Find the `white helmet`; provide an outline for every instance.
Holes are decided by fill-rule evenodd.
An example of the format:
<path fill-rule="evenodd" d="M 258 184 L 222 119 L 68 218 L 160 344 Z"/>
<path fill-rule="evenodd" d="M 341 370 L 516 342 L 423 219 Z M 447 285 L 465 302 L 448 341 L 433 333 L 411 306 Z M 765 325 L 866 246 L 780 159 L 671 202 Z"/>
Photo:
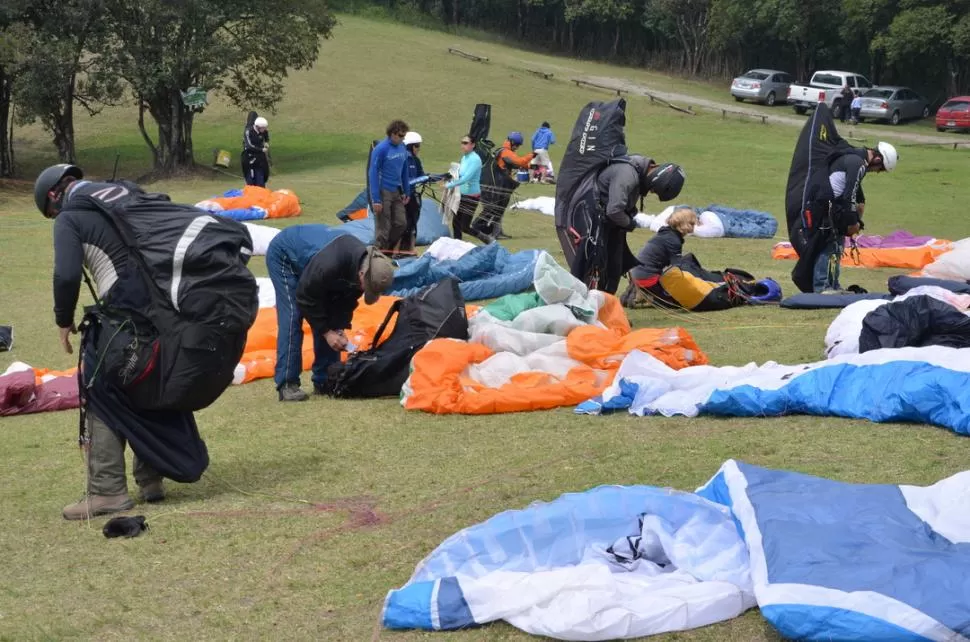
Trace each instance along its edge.
<path fill-rule="evenodd" d="M 255 127 L 268 128 L 268 124 L 267 120 L 263 117 L 258 117 L 254 120 L 253 124 Z"/>
<path fill-rule="evenodd" d="M 898 160 L 898 154 L 894 146 L 886 142 L 879 142 L 876 149 L 883 160 L 883 165 L 886 171 L 890 171 L 895 168 Z"/>
<path fill-rule="evenodd" d="M 422 144 L 422 138 L 420 134 L 416 132 L 412 131 L 408 131 L 403 140 L 405 146 L 409 145 L 418 144 Z"/>

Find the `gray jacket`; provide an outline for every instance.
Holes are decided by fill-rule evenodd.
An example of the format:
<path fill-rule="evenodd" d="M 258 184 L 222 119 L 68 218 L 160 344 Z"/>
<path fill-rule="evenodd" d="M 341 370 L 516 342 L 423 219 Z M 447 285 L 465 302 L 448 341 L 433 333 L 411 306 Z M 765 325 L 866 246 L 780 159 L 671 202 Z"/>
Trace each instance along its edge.
<path fill-rule="evenodd" d="M 637 205 L 639 198 L 644 192 L 647 169 L 651 159 L 633 155 L 630 162 L 613 162 L 599 174 L 597 179 L 598 197 L 605 211 L 606 218 L 613 226 L 630 231 L 636 228 L 634 217 L 638 212 Z"/>

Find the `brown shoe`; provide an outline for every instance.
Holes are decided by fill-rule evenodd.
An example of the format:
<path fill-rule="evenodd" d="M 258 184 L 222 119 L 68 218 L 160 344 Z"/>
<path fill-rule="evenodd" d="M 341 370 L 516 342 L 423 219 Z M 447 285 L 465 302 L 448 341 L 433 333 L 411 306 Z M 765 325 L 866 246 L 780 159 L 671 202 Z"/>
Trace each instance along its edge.
<path fill-rule="evenodd" d="M 125 511 L 133 508 L 134 504 L 127 493 L 113 496 L 89 495 L 79 501 L 64 508 L 62 514 L 66 520 L 83 520 L 92 517 Z"/>
<path fill-rule="evenodd" d="M 155 503 L 164 500 L 165 496 L 162 480 L 160 479 L 139 487 L 139 496 L 141 500 L 150 503 Z"/>

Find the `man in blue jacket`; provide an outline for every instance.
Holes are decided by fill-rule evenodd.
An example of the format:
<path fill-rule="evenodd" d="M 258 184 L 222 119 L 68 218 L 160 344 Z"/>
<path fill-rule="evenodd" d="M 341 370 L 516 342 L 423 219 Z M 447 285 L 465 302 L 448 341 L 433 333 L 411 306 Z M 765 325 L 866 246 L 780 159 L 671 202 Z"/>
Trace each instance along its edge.
<path fill-rule="evenodd" d="M 549 122 L 544 121 L 536 131 L 532 138 L 532 148 L 536 156 L 532 164 L 544 168 L 541 170 L 537 170 L 535 178 L 539 180 L 551 181 L 554 176 L 554 170 L 549 151 L 550 146 L 556 143 L 555 135 L 551 129 Z"/>
<path fill-rule="evenodd" d="M 406 205 L 408 201 L 409 183 L 408 152 L 403 142 L 410 128 L 403 120 L 393 120 L 386 129 L 387 138 L 374 147 L 371 153 L 368 171 L 369 198 L 375 218 L 375 244 L 378 249 L 385 252 L 399 251 L 402 240 L 407 231 Z"/>
<path fill-rule="evenodd" d="M 302 321 L 305 317 L 312 329 L 314 349 L 312 376 L 315 391 L 323 393 L 328 367 L 339 359 L 339 351 L 347 349 L 349 343 L 344 331 L 350 328 L 354 310 L 362 293 L 367 304 L 373 304 L 392 283 L 394 268 L 393 263 L 373 246 L 368 247 L 358 239 L 340 229 L 321 224 L 288 226 L 271 241 L 266 254 L 267 269 L 275 290 L 278 327 L 277 358 L 274 377 L 280 401 L 303 401 L 309 397 L 300 387 L 303 343 Z"/>

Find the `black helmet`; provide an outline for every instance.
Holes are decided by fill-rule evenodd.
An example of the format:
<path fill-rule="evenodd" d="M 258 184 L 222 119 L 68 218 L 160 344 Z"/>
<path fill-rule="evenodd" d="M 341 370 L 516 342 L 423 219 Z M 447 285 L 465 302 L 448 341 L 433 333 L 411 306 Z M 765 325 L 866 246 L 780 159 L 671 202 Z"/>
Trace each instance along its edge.
<path fill-rule="evenodd" d="M 49 167 L 40 173 L 35 182 L 34 191 L 35 203 L 41 213 L 47 216 L 48 193 L 66 176 L 72 176 L 78 180 L 83 178 L 83 171 L 77 166 L 70 164 L 58 164 Z"/>
<path fill-rule="evenodd" d="M 679 165 L 671 163 L 666 163 L 659 166 L 652 171 L 649 176 L 650 182 L 650 191 L 657 195 L 660 201 L 668 201 L 674 199 L 680 194 L 686 178 L 685 172 Z"/>

